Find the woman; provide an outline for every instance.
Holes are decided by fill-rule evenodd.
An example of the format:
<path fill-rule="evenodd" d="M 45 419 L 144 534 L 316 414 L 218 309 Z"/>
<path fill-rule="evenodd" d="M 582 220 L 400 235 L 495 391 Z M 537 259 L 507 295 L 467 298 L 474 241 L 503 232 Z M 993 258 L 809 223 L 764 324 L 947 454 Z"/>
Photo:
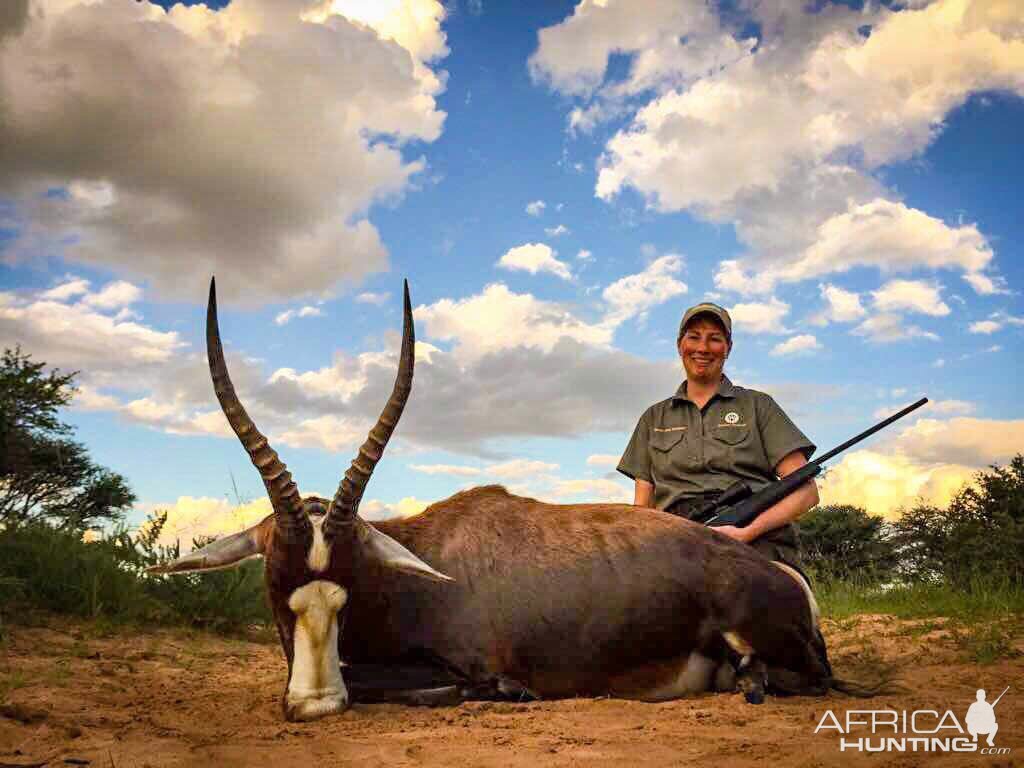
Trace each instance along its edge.
<path fill-rule="evenodd" d="M 634 505 L 664 509 L 688 517 L 738 479 L 747 483 L 755 492 L 804 465 L 816 449 L 768 394 L 733 385 L 722 371 L 732 347 L 732 323 L 727 310 L 709 302 L 688 308 L 681 321 L 676 345 L 687 377 L 673 396 L 649 407 L 641 417 L 617 469 L 635 481 Z M 818 503 L 817 488 L 813 478 L 744 527 L 723 526 L 714 530 L 751 545 L 770 558 L 800 567 L 793 521 Z"/>

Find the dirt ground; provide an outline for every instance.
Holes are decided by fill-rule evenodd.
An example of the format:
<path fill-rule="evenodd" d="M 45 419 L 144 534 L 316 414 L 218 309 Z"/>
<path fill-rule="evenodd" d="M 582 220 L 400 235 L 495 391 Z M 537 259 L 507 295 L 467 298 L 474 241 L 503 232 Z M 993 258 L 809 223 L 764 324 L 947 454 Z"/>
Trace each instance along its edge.
<path fill-rule="evenodd" d="M 640 765 L 646 768 L 695 764 L 707 766 L 829 766 L 837 764 L 884 766 L 1024 766 L 1024 655 L 984 665 L 965 661 L 963 648 L 938 620 L 910 622 L 871 616 L 824 625 L 837 674 L 852 677 L 883 662 L 897 665 L 906 692 L 863 701 L 835 694 L 826 697 L 770 699 L 761 706 L 747 705 L 739 694 L 718 694 L 660 704 L 603 699 L 581 699 L 517 704 L 475 703 L 432 709 L 385 705 L 357 705 L 344 714 L 308 724 L 284 723 L 278 703 L 287 672 L 279 646 L 169 630 L 100 636 L 92 625 L 51 619 L 46 627 L 12 628 L 0 649 L 0 767 L 85 765 L 122 768 L 152 768 L 176 766 L 501 766 Z M 828 709 L 842 722 L 848 709 L 952 710 L 961 724 L 979 686 L 988 690 L 990 701 L 1008 685 L 1012 686 L 995 710 L 1000 727 L 995 744 L 1010 754 L 885 753 L 875 754 L 840 752 L 837 732 L 813 732 Z M 1016 651 L 1024 651 L 1018 635 Z"/>

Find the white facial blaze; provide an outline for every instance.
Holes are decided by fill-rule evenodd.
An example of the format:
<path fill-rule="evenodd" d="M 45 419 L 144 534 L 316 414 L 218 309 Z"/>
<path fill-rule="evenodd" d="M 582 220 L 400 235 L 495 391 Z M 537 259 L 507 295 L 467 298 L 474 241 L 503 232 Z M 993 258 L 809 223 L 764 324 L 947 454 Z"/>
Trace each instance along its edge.
<path fill-rule="evenodd" d="M 347 600 L 347 593 L 341 586 L 329 581 L 314 581 L 294 591 L 288 601 L 289 608 L 296 614 L 293 663 L 286 696 L 286 704 L 289 720 L 310 720 L 342 711 L 348 706 L 348 695 L 340 670 L 338 647 L 338 627 L 337 614 Z"/>
<path fill-rule="evenodd" d="M 313 542 L 307 556 L 307 563 L 310 569 L 316 572 L 322 572 L 326 570 L 330 562 L 331 549 L 324 539 L 322 528 L 327 515 L 311 516 L 307 516 L 312 525 L 313 533 Z"/>

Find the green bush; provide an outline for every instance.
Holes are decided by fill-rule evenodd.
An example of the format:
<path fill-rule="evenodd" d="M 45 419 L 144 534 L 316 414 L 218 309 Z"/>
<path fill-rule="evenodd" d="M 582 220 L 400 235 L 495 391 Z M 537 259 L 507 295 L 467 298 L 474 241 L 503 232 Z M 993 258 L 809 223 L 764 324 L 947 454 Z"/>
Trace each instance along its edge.
<path fill-rule="evenodd" d="M 253 561 L 229 571 L 168 577 L 145 575 L 144 568 L 177 557 L 177 549 L 154 546 L 166 515 L 155 515 L 135 540 L 121 529 L 89 543 L 83 540 L 81 531 L 56 528 L 40 520 L 0 531 L 0 614 L 32 608 L 89 618 L 150 624 L 183 624 L 226 632 L 239 632 L 253 624 L 268 625 L 271 619 L 263 595 L 261 563 Z"/>

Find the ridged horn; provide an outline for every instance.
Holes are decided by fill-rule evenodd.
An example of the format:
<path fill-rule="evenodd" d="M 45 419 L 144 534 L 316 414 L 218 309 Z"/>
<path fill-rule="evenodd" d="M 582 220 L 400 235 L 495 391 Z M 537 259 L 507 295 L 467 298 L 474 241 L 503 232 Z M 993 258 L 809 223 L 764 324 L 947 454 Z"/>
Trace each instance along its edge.
<path fill-rule="evenodd" d="M 369 479 L 386 446 L 399 420 L 411 390 L 413 377 L 415 340 L 411 304 L 407 279 L 404 283 L 404 307 L 403 336 L 398 370 L 393 391 L 376 424 L 370 431 L 367 439 L 360 448 L 358 454 L 345 474 L 330 506 L 327 519 L 324 524 L 325 531 L 330 531 L 343 524 L 352 522 Z"/>
<path fill-rule="evenodd" d="M 206 333 L 208 362 L 216 396 L 227 419 L 261 476 L 273 506 L 277 524 L 284 528 L 294 527 L 305 520 L 299 491 L 284 463 L 280 461 L 277 454 L 269 445 L 267 438 L 261 434 L 239 401 L 228 373 L 219 332 L 215 286 L 215 278 L 211 278 L 208 305 Z"/>

